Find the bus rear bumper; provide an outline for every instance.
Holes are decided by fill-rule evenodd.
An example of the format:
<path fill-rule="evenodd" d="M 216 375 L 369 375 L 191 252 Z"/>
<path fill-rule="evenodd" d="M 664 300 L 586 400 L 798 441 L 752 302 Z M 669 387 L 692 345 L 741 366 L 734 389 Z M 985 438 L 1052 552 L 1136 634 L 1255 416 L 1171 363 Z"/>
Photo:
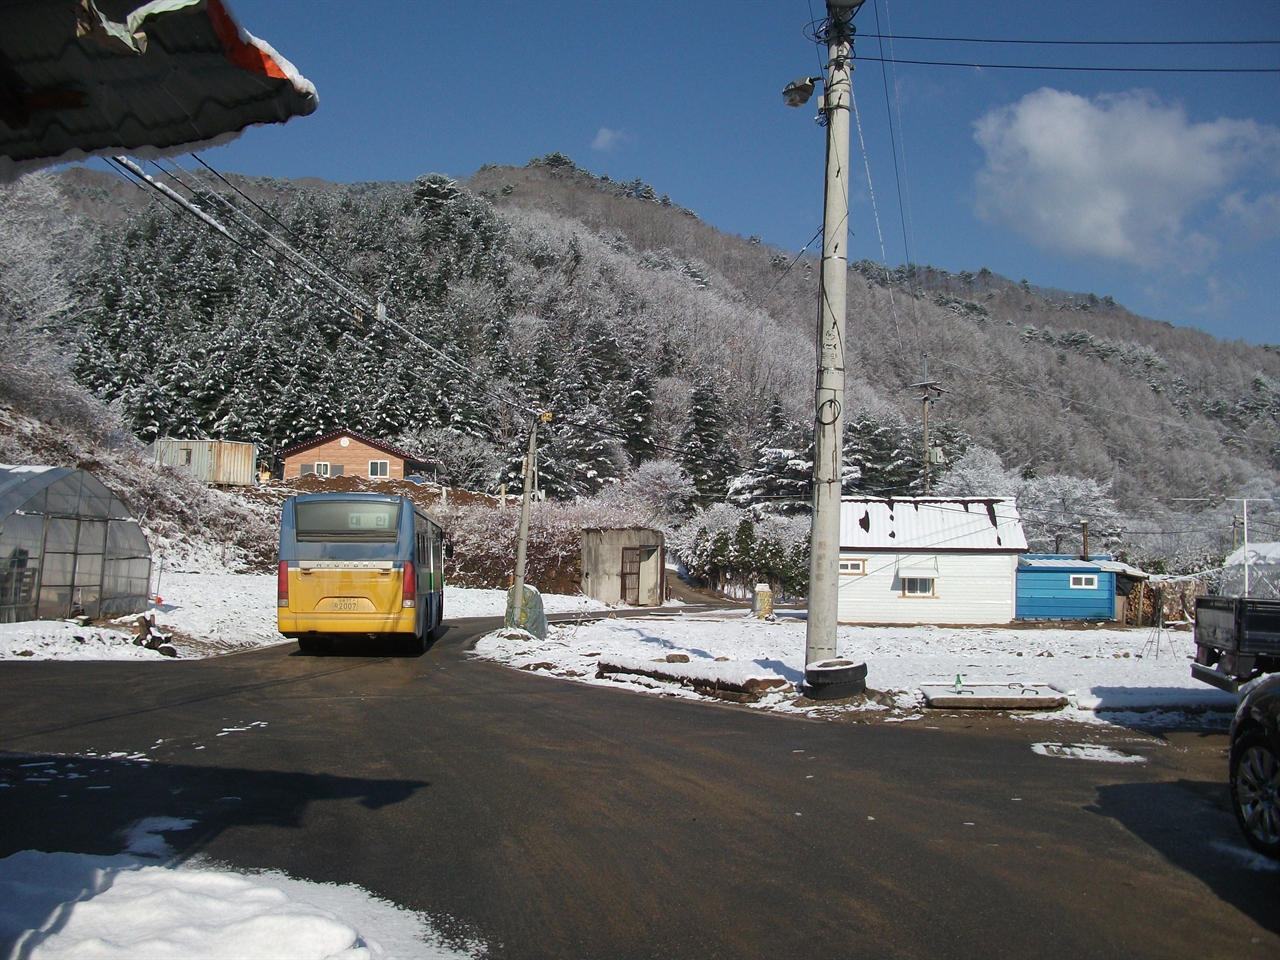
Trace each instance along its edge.
<path fill-rule="evenodd" d="M 402 613 L 390 614 L 358 612 L 354 613 L 294 613 L 278 608 L 278 630 L 284 636 L 295 639 L 306 634 L 414 634 L 417 630 L 416 608 L 407 608 Z"/>

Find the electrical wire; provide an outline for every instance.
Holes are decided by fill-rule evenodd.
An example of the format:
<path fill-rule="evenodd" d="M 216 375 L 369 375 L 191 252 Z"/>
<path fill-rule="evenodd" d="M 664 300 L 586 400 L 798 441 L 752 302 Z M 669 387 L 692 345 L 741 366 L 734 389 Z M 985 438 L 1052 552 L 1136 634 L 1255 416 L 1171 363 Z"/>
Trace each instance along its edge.
<path fill-rule="evenodd" d="M 757 309 L 761 308 L 767 300 L 791 271 L 794 266 L 808 249 L 818 238 L 822 234 L 823 228 L 820 226 L 812 238 L 801 249 L 790 263 L 786 269 L 773 285 L 754 305 Z"/>
<path fill-rule="evenodd" d="M 856 97 L 851 84 L 850 97 L 857 128 L 865 168 L 875 224 L 885 270 L 887 275 L 889 271 L 887 259 L 874 191 L 866 146 L 857 105 Z M 889 293 L 891 312 L 895 330 L 895 337 L 898 343 L 900 352 L 904 350 L 892 287 L 892 284 L 887 284 L 886 288 Z"/>
<path fill-rule="evenodd" d="M 1191 74 L 1271 74 L 1280 73 L 1280 67 L 1108 67 L 1097 66 L 1010 64 L 892 58 L 860 57 L 855 58 L 865 62 L 884 62 L 898 64 L 960 67 L 984 69 L 1037 70 L 1077 72 Z"/>
<path fill-rule="evenodd" d="M 226 227 L 205 212 L 197 209 L 173 191 L 149 177 L 139 169 L 135 172 L 129 169 L 134 164 L 117 162 L 118 167 L 137 176 L 172 200 L 180 211 L 196 217 L 207 227 L 281 272 L 290 280 L 297 281 L 282 265 L 266 257 L 259 251 L 229 233 Z M 295 267 L 300 267 L 315 279 L 322 279 L 363 306 L 369 306 L 364 300 L 339 281 L 325 273 L 283 241 L 273 235 L 259 224 L 254 224 L 258 231 L 271 239 L 273 245 L 290 255 Z M 479 373 L 456 360 L 424 340 L 406 326 L 389 315 L 384 308 L 380 319 L 428 351 L 466 375 L 470 379 L 479 382 Z M 527 415 L 538 416 L 543 412 L 499 393 L 490 391 L 487 395 Z M 179 178 L 172 178 L 190 191 L 191 187 Z M 340 307 L 353 320 L 363 329 L 354 315 Z M 171 175 L 153 162 L 167 177 Z M 317 290 L 307 287 L 308 292 L 319 294 Z"/>
<path fill-rule="evenodd" d="M 1255 40 L 1168 40 L 1164 41 L 1086 40 L 999 39 L 993 38 L 949 37 L 910 35 L 898 35 L 897 40 L 994 44 L 1073 46 L 1203 46 L 1279 45 L 1280 40 L 1271 39 Z M 880 39 L 879 33 L 858 35 L 868 39 Z M 887 39 L 894 39 L 890 31 Z"/>

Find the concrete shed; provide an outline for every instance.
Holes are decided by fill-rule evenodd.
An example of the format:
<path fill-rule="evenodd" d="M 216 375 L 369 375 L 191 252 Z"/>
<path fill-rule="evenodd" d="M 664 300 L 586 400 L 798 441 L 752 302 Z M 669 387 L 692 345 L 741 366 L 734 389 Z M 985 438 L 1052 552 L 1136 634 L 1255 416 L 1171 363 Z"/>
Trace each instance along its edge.
<path fill-rule="evenodd" d="M 0 465 L 0 622 L 64 618 L 80 613 L 96 619 L 142 611 L 148 602 L 152 555 L 144 533 L 123 502 L 88 471 L 37 465 Z"/>
<path fill-rule="evenodd" d="M 582 530 L 582 589 L 584 594 L 608 604 L 622 603 L 634 606 L 661 606 L 665 596 L 665 542 L 661 531 L 642 528 L 590 528 Z"/>
<path fill-rule="evenodd" d="M 847 623 L 900 623 L 975 624 L 1007 623 L 1014 618 L 1017 556 L 1028 548 L 1015 503 L 1002 498 L 898 498 L 846 497 L 842 499 L 838 620 Z"/>

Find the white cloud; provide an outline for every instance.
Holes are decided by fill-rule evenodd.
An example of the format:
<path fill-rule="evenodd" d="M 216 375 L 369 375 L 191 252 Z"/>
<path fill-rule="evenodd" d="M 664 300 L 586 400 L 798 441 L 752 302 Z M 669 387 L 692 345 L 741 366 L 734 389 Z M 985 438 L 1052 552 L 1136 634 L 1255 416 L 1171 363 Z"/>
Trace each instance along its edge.
<path fill-rule="evenodd" d="M 994 109 L 975 122 L 975 140 L 986 152 L 986 166 L 977 174 L 977 212 L 985 221 L 1007 225 L 1044 247 L 1075 256 L 1093 256 L 1145 266 L 1200 262 L 1213 257 L 1231 225 L 1245 224 L 1256 238 L 1276 232 L 1278 215 L 1275 193 L 1266 193 L 1252 200 L 1241 182 L 1248 177 L 1272 187 L 1280 178 L 1280 131 L 1274 126 L 1224 118 L 1192 124 L 1180 106 L 1164 104 L 1150 93 L 1135 91 L 1090 99 L 1045 87 L 1010 106 Z"/>
<path fill-rule="evenodd" d="M 592 150 L 607 152 L 614 150 L 617 146 L 629 142 L 630 138 L 623 129 L 613 130 L 606 127 L 601 127 L 592 143 Z"/>

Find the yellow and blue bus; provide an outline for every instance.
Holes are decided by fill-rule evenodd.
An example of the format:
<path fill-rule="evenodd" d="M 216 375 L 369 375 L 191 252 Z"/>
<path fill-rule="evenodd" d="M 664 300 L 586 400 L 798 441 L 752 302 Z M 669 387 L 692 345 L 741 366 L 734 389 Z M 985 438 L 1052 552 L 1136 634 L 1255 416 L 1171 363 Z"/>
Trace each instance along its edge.
<path fill-rule="evenodd" d="M 422 652 L 441 623 L 443 611 L 443 564 L 445 549 L 442 528 L 408 498 L 378 494 L 338 493 L 293 496 L 285 501 L 282 512 L 278 572 L 278 628 L 284 636 L 297 639 L 303 652 L 319 652 L 336 638 L 400 639 L 415 652 Z"/>

